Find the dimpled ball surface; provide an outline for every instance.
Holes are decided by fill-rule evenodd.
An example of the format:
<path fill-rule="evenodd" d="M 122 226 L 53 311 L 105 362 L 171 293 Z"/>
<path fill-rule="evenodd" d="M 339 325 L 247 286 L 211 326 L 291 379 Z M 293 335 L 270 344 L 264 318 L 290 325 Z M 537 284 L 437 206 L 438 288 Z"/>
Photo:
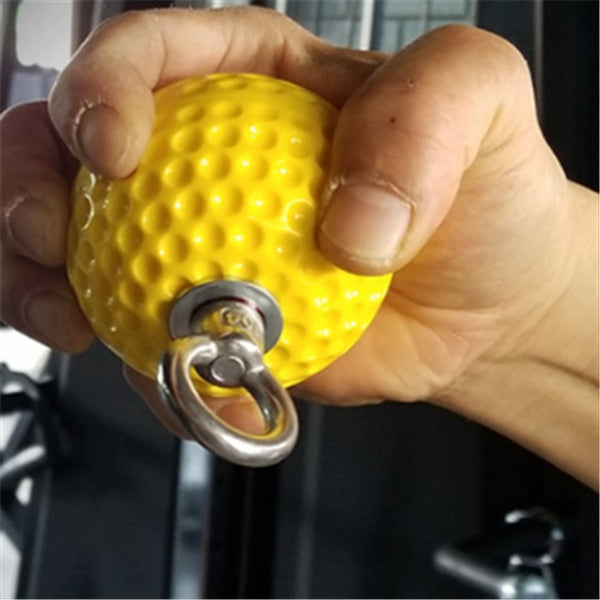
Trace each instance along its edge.
<path fill-rule="evenodd" d="M 108 181 L 81 168 L 73 187 L 73 212 L 69 235 L 68 275 L 82 308 L 100 339 L 130 366 L 153 378 L 159 361 L 170 340 L 167 323 L 169 312 L 176 299 L 194 286 L 223 278 L 253 282 L 264 287 L 277 299 L 285 322 L 280 340 L 264 357 L 267 365 L 283 385 L 292 385 L 319 371 L 350 348 L 372 320 L 388 288 L 390 276 L 360 277 L 337 269 L 318 252 L 314 237 L 317 200 L 322 190 L 336 110 L 315 94 L 288 82 L 263 76 L 246 74 L 220 74 L 181 81 L 155 92 L 156 115 L 153 134 L 137 171 L 126 180 Z"/>

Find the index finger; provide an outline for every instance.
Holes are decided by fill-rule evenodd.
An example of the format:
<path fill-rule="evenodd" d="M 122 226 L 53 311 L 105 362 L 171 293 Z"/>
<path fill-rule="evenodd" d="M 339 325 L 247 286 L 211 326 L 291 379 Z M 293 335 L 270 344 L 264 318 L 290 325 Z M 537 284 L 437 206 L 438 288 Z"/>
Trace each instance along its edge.
<path fill-rule="evenodd" d="M 49 103 L 50 115 L 57 130 L 75 156 L 95 171 L 111 177 L 124 177 L 134 170 L 150 136 L 153 118 L 152 90 L 178 79 L 220 71 L 261 73 L 283 78 L 308 88 L 338 106 L 385 58 L 383 54 L 337 49 L 323 42 L 286 17 L 272 10 L 251 8 L 215 10 L 171 9 L 127 13 L 104 24 L 88 39 L 59 78 L 52 92 Z"/>

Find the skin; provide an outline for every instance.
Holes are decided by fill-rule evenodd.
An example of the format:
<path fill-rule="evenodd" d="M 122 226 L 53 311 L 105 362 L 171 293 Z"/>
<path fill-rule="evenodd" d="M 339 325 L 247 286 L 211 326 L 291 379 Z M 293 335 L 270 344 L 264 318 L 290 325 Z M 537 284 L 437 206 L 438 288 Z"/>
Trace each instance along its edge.
<path fill-rule="evenodd" d="M 20 105 L 1 116 L 2 151 L 2 320 L 34 338 L 67 352 L 83 351 L 94 337 L 70 291 L 64 272 L 65 233 L 69 215 L 68 188 L 78 161 L 109 177 L 124 177 L 134 170 L 150 135 L 153 117 L 151 90 L 189 75 L 219 71 L 252 71 L 288 79 L 318 93 L 340 108 L 328 181 L 324 192 L 316 235 L 322 252 L 339 266 L 361 274 L 395 272 L 389 295 L 370 328 L 348 353 L 298 388 L 304 395 L 337 405 L 425 399 L 478 421 L 524 445 L 592 487 L 598 487 L 598 195 L 569 181 L 540 131 L 529 72 L 521 54 L 505 40 L 474 28 L 453 25 L 431 32 L 394 56 L 331 47 L 276 12 L 254 9 L 202 11 L 172 10 L 126 14 L 103 25 L 91 35 L 59 78 L 48 102 Z M 262 426 L 250 401 L 223 398 L 212 405 L 219 414 L 237 426 L 256 431 Z M 154 383 L 127 369 L 127 379 L 169 429 L 185 436 L 157 401 Z"/>

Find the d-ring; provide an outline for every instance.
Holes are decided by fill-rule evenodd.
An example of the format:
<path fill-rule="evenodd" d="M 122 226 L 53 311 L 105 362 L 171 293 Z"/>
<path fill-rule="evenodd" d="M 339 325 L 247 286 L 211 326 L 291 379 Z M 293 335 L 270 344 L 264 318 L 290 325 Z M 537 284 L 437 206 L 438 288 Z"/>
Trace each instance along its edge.
<path fill-rule="evenodd" d="M 194 335 L 173 340 L 164 354 L 158 369 L 158 384 L 163 400 L 190 434 L 203 445 L 224 459 L 243 466 L 260 467 L 273 465 L 284 459 L 294 448 L 298 433 L 298 420 L 294 404 L 288 393 L 271 374 L 262 361 L 262 352 L 249 340 L 236 335 L 217 340 L 208 335 Z M 248 391 L 261 409 L 267 428 L 264 434 L 251 434 L 240 430 L 227 423 L 212 412 L 196 389 L 191 374 L 194 368 L 201 373 L 215 364 L 215 359 L 224 356 L 231 358 L 229 370 L 239 369 L 237 383 Z M 228 347 L 225 354 L 222 347 L 225 343 Z M 237 358 L 240 364 L 236 368 Z"/>

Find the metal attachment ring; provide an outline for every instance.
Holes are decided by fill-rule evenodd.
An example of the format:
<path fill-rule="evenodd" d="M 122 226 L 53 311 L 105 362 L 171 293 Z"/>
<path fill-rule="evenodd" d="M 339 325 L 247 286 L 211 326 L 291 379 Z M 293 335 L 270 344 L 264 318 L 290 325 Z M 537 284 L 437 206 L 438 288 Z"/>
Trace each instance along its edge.
<path fill-rule="evenodd" d="M 253 305 L 262 318 L 264 326 L 264 352 L 270 350 L 276 343 L 280 336 L 283 326 L 283 319 L 276 300 L 267 290 L 260 286 L 244 281 L 223 279 L 201 284 L 192 288 L 178 298 L 170 312 L 168 324 L 170 333 L 173 338 L 186 337 L 194 328 L 194 317 L 197 311 L 207 304 L 227 299 L 232 300 L 238 300 Z"/>
<path fill-rule="evenodd" d="M 262 355 L 278 341 L 283 325 L 282 315 L 275 298 L 262 287 L 246 282 L 230 280 L 219 280 L 196 286 L 185 293 L 172 306 L 169 318 L 169 328 L 173 338 L 160 362 L 157 375 L 158 385 L 164 405 L 195 439 L 221 457 L 240 465 L 256 467 L 277 464 L 293 450 L 298 434 L 298 419 L 292 399 L 265 366 Z M 262 414 L 266 429 L 262 434 L 253 434 L 237 429 L 221 419 L 210 409 L 194 384 L 193 376 L 194 372 L 210 384 L 226 388 L 244 388 L 256 403 Z"/>
<path fill-rule="evenodd" d="M 263 363 L 260 351 L 249 340 L 237 339 L 238 343 L 248 342 L 244 352 L 244 359 L 247 363 L 245 371 L 241 376 L 239 382 L 252 396 L 261 409 L 268 429 L 264 434 L 251 434 L 237 429 L 225 422 L 212 412 L 194 386 L 191 373 L 194 368 L 201 371 L 203 367 L 209 367 L 221 354 L 219 342 L 208 336 L 194 335 L 173 340 L 164 355 L 158 370 L 159 388 L 164 402 L 178 418 L 180 422 L 196 440 L 223 458 L 242 466 L 259 467 L 274 465 L 284 459 L 294 448 L 298 433 L 298 424 L 296 410 L 288 393 L 270 373 Z"/>

